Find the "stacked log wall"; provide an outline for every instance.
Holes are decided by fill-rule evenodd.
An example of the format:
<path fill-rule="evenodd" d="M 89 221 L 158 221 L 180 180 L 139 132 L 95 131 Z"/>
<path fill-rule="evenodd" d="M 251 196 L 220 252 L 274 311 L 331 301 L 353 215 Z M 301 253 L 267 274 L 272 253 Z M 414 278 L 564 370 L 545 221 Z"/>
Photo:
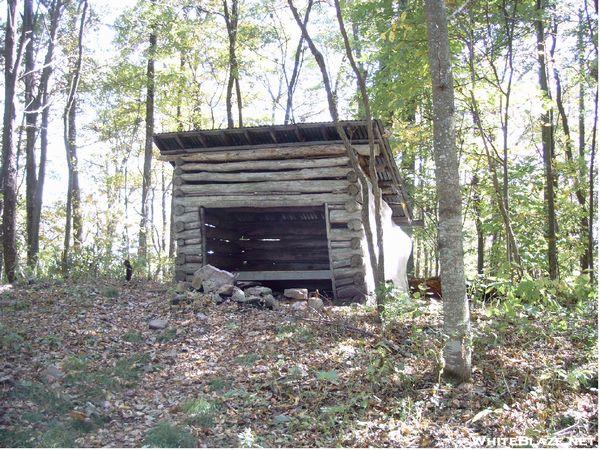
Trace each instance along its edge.
<path fill-rule="evenodd" d="M 218 257 L 206 252 L 211 246 L 211 239 L 220 239 L 222 247 L 244 245 L 244 241 L 239 241 L 239 230 L 234 226 L 227 228 L 226 224 L 217 224 L 205 227 L 205 236 L 201 235 L 200 209 L 298 207 L 327 205 L 327 249 L 336 297 L 360 301 L 366 293 L 365 278 L 365 262 L 362 246 L 364 234 L 361 218 L 361 196 L 356 174 L 352 171 L 343 145 L 309 145 L 294 147 L 201 152 L 180 156 L 175 161 L 175 182 L 173 218 L 178 246 L 176 277 L 182 280 L 191 280 L 193 273 L 205 260 L 219 262 Z M 302 241 L 302 227 L 297 230 L 298 240 Z M 223 239 L 231 240 L 227 244 Z"/>

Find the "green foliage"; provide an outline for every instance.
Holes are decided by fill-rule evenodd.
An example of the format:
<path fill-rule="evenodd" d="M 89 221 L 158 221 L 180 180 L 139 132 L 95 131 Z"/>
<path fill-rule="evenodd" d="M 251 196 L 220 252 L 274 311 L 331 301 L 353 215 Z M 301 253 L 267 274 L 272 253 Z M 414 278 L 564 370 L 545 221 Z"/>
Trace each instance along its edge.
<path fill-rule="evenodd" d="M 135 330 L 129 330 L 123 335 L 123 339 L 128 342 L 135 343 L 139 343 L 143 341 L 143 337 L 141 333 Z"/>
<path fill-rule="evenodd" d="M 23 336 L 19 333 L 13 331 L 9 329 L 4 325 L 0 322 L 0 349 L 5 351 L 9 350 L 14 351 L 18 351 L 24 344 L 25 340 Z"/>
<path fill-rule="evenodd" d="M 316 376 L 317 380 L 325 382 L 334 384 L 338 384 L 340 381 L 340 377 L 338 372 L 334 370 L 330 371 L 318 371 L 316 372 Z"/>
<path fill-rule="evenodd" d="M 391 284 L 378 286 L 377 290 L 378 296 L 382 297 L 384 302 L 383 307 L 382 319 L 387 326 L 401 322 L 406 318 L 413 319 L 419 317 L 422 313 L 420 307 L 419 296 L 418 292 L 415 298 L 411 297 L 408 293 L 399 290 Z"/>
<path fill-rule="evenodd" d="M 157 342 L 162 343 L 167 343 L 173 341 L 177 336 L 177 330 L 174 328 L 169 328 L 165 330 L 161 332 L 161 333 L 157 338 Z"/>
<path fill-rule="evenodd" d="M 200 397 L 195 399 L 191 399 L 185 402 L 182 407 L 183 411 L 188 415 L 188 420 L 191 424 L 207 428 L 213 426 L 215 422 L 215 415 L 219 409 L 214 402 L 204 397 Z"/>
<path fill-rule="evenodd" d="M 197 446 L 197 440 L 190 432 L 185 429 L 166 422 L 161 422 L 151 429 L 144 442 L 146 446 L 156 448 L 193 448 Z"/>

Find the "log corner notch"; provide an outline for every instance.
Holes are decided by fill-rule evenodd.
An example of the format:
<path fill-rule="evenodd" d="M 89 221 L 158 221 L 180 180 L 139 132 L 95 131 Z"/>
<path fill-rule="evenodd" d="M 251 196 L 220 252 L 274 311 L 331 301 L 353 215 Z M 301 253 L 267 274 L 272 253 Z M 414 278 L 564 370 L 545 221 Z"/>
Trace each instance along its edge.
<path fill-rule="evenodd" d="M 370 289 L 368 259 L 364 252 L 364 228 L 361 219 L 362 193 L 357 174 L 352 169 L 344 146 L 333 122 L 164 133 L 156 134 L 154 140 L 160 151 L 160 158 L 174 165 L 174 195 L 172 217 L 178 248 L 176 262 L 176 279 L 190 279 L 197 268 L 207 262 L 225 269 L 242 273 L 253 279 L 261 276 L 282 282 L 287 275 L 291 284 L 302 278 L 300 272 L 313 273 L 316 285 L 329 278 L 332 285 L 328 287 L 335 299 L 362 301 Z M 380 121 L 375 122 L 377 180 L 392 216 L 389 221 L 401 226 L 412 226 L 412 218 L 408 199 L 401 182 L 401 177 Z M 368 163 L 368 146 L 367 125 L 365 121 L 343 121 L 342 125 L 360 159 Z"/>

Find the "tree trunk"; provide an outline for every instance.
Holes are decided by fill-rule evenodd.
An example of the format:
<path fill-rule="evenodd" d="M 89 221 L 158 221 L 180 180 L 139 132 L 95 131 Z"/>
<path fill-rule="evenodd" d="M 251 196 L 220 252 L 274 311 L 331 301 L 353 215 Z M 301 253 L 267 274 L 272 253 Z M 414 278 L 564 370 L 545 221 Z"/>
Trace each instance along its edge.
<path fill-rule="evenodd" d="M 378 184 L 378 176 L 375 167 L 374 139 L 375 131 L 373 123 L 370 104 L 365 80 L 366 74 L 358 67 L 353 54 L 345 27 L 339 0 L 334 0 L 339 28 L 344 42 L 345 51 L 356 78 L 359 89 L 362 108 L 367 124 L 367 132 L 369 144 L 369 173 L 372 183 L 375 208 L 376 241 L 378 250 L 377 261 L 377 265 L 375 271 L 375 283 L 377 287 L 384 287 L 385 281 L 383 233 L 381 205 L 382 199 L 382 194 Z M 377 305 L 380 317 L 384 311 L 384 293 L 383 289 L 377 289 Z"/>
<path fill-rule="evenodd" d="M 231 11 L 226 0 L 223 0 L 224 15 L 229 42 L 229 75 L 226 94 L 226 104 L 228 128 L 234 128 L 232 99 L 234 86 L 236 91 L 238 111 L 238 126 L 243 127 L 242 112 L 242 102 L 239 81 L 239 69 L 236 54 L 236 48 L 238 28 L 238 0 L 231 0 Z"/>
<path fill-rule="evenodd" d="M 33 0 L 25 0 L 24 4 L 23 27 L 23 31 L 29 39 L 25 49 L 25 54 L 24 58 L 25 66 L 25 72 L 23 77 L 25 89 L 25 110 L 24 108 L 26 139 L 25 147 L 26 163 L 26 212 L 27 222 L 26 226 L 27 232 L 27 266 L 32 269 L 35 264 L 32 246 L 34 239 L 33 233 L 34 227 L 32 222 L 34 214 L 35 204 L 35 195 L 37 180 L 37 174 L 35 148 L 37 133 L 38 105 L 36 105 L 34 93 L 35 85 L 35 75 L 34 70 L 35 66 L 34 35 L 34 23 Z"/>
<path fill-rule="evenodd" d="M 62 258 L 63 274 L 67 276 L 69 269 L 69 260 L 71 233 L 72 229 L 74 234 L 73 245 L 74 249 L 78 249 L 81 245 L 83 234 L 83 227 L 81 209 L 81 197 L 79 183 L 76 132 L 76 118 L 77 100 L 83 55 L 83 34 L 87 15 L 88 5 L 87 0 L 82 0 L 82 9 L 79 26 L 77 56 L 76 62 L 69 74 L 68 79 L 69 90 L 67 97 L 67 101 L 63 115 L 64 137 L 68 170 L 68 185 L 65 226 L 64 245 Z"/>
<path fill-rule="evenodd" d="M 479 177 L 475 174 L 472 178 L 471 182 L 473 201 L 473 211 L 475 218 L 475 223 L 477 238 L 477 274 L 482 275 L 484 271 L 485 245 L 485 239 L 481 217 L 481 200 L 479 188 Z"/>
<path fill-rule="evenodd" d="M 462 232 L 461 191 L 455 142 L 454 115 L 454 92 L 451 65 L 446 12 L 443 0 L 426 0 L 429 46 L 429 61 L 433 92 L 432 98 L 436 187 L 438 196 L 439 209 L 438 242 L 442 285 L 443 290 L 444 330 L 446 340 L 443 353 L 444 365 L 444 374 L 461 381 L 469 379 L 471 374 L 471 334 L 468 302 L 467 298 L 464 271 Z"/>
<path fill-rule="evenodd" d="M 540 118 L 541 128 L 542 149 L 545 172 L 545 200 L 547 212 L 547 231 L 546 236 L 548 248 L 547 252 L 548 256 L 548 270 L 551 279 L 557 279 L 559 275 L 557 251 L 556 224 L 555 197 L 554 189 L 555 183 L 554 166 L 554 133 L 552 119 L 551 109 L 549 108 L 544 110 Z M 544 7 L 543 0 L 536 0 L 536 9 L 538 16 L 535 21 L 539 72 L 539 83 L 544 99 L 550 99 L 551 97 L 548 85 L 547 75 L 544 25 L 543 21 Z"/>
<path fill-rule="evenodd" d="M 294 58 L 294 65 L 291 77 L 287 87 L 287 98 L 284 124 L 288 124 L 294 118 L 293 109 L 293 96 L 298 83 L 304 50 L 304 38 L 301 34 L 296 50 Z M 313 0 L 309 0 L 303 21 L 304 26 L 306 27 L 313 4 Z"/>
<path fill-rule="evenodd" d="M 11 283 L 15 281 L 17 260 L 16 235 L 17 183 L 16 156 L 13 139 L 15 116 L 15 106 L 14 102 L 19 69 L 21 61 L 25 39 L 23 34 L 17 50 L 16 34 L 17 35 L 18 0 L 7 0 L 7 8 L 4 45 L 4 101 L 2 147 L 2 164 L 3 216 L 2 233 L 4 263 L 7 280 Z"/>
<path fill-rule="evenodd" d="M 37 94 L 33 97 L 33 83 L 30 87 L 31 94 L 27 103 L 26 114 L 27 118 L 26 169 L 26 200 L 27 222 L 27 261 L 28 267 L 33 268 L 37 264 L 39 249 L 39 238 L 41 214 L 47 157 L 48 139 L 49 103 L 50 95 L 48 91 L 49 81 L 53 71 L 53 59 L 56 37 L 63 6 L 62 0 L 55 0 L 50 7 L 50 20 L 48 44 L 38 87 Z M 40 148 L 40 159 L 36 174 L 35 135 L 37 131 L 37 117 L 41 109 Z"/>
<path fill-rule="evenodd" d="M 145 133 L 144 161 L 143 170 L 140 231 L 139 232 L 138 256 L 146 265 L 148 262 L 147 238 L 148 230 L 149 200 L 149 191 L 151 187 L 151 170 L 153 143 L 154 123 L 154 106 L 155 84 L 155 57 L 157 41 L 157 37 L 156 32 L 153 27 L 149 37 L 149 43 L 147 67 L 146 82 L 147 94 L 146 98 Z"/>

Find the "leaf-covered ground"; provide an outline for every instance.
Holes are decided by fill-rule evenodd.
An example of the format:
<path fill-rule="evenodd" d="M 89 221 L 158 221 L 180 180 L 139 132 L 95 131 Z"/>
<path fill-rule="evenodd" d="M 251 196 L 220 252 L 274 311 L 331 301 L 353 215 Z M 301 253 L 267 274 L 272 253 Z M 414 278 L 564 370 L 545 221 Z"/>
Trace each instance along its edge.
<path fill-rule="evenodd" d="M 474 381 L 455 386 L 439 380 L 440 304 L 436 300 L 419 301 L 419 306 L 382 333 L 368 307 L 327 307 L 323 315 L 294 312 L 287 305 L 276 311 L 239 307 L 228 302 L 217 306 L 200 296 L 189 304 L 170 307 L 171 292 L 168 285 L 145 283 L 125 285 L 99 281 L 92 284 L 41 283 L 28 287 L 3 288 L 0 299 L 0 446 L 89 446 L 184 446 L 217 447 L 260 446 L 438 446 L 597 445 L 597 409 L 596 312 L 594 307 L 571 314 L 560 308 L 551 312 L 528 309 L 490 313 L 490 307 L 473 306 L 474 346 Z M 155 318 L 168 318 L 168 328 L 150 331 L 148 321 Z M 379 336 L 383 334 L 400 347 L 392 349 Z"/>

